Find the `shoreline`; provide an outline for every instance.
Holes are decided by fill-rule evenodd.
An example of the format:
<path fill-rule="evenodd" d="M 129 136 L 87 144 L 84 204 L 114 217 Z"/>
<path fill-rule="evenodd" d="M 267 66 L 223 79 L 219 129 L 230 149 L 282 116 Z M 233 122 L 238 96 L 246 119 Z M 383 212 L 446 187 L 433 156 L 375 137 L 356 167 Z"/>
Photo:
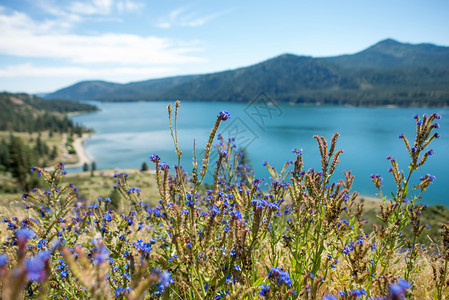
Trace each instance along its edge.
<path fill-rule="evenodd" d="M 93 133 L 85 133 L 80 137 L 76 138 L 73 142 L 73 147 L 76 152 L 77 158 L 78 156 L 78 161 L 77 163 L 69 164 L 64 167 L 69 168 L 74 168 L 79 167 L 84 165 L 84 163 L 88 163 L 88 164 L 93 161 L 91 157 L 86 153 L 84 145 L 85 140 L 89 138 L 92 134 Z"/>
<path fill-rule="evenodd" d="M 86 139 L 90 137 L 94 133 L 83 133 L 82 137 L 75 138 L 72 144 L 73 147 L 76 152 L 77 162 L 65 164 L 65 168 L 76 168 L 84 165 L 84 163 L 89 163 L 93 161 L 91 157 L 87 154 L 83 145 Z M 64 150 L 63 156 L 65 157 L 61 161 L 66 160 L 68 154 L 66 147 L 67 138 L 67 134 L 64 133 L 62 142 L 61 146 Z M 43 168 L 51 173 L 54 169 L 54 166 L 48 166 Z"/>

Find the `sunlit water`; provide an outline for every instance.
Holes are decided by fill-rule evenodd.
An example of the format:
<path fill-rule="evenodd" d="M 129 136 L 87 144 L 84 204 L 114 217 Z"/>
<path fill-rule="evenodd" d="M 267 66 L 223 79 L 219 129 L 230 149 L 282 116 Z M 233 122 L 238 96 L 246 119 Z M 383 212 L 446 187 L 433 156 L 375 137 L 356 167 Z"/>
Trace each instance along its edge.
<path fill-rule="evenodd" d="M 296 157 L 290 151 L 294 148 L 303 149 L 305 169 L 311 168 L 320 169 L 320 159 L 316 141 L 312 138 L 315 134 L 324 136 L 329 140 L 336 131 L 341 134 L 337 147 L 343 149 L 340 166 L 337 170 L 335 181 L 342 178 L 342 170 L 351 170 L 356 177 L 354 187 L 360 194 L 373 195 L 377 192 L 369 178 L 370 174 L 377 173 L 383 176 L 387 195 L 392 189 L 392 175 L 386 171 L 391 167 L 386 159 L 388 155 L 395 157 L 403 170 L 408 170 L 409 158 L 402 141 L 397 136 L 402 133 L 412 141 L 415 133 L 415 121 L 411 116 L 418 114 L 438 112 L 442 117 L 438 122 L 441 127 L 438 131 L 441 137 L 433 142 L 431 146 L 435 153 L 417 173 L 416 179 L 428 172 L 438 178 L 425 194 L 424 203 L 448 205 L 449 177 L 447 173 L 449 166 L 449 108 L 366 108 L 327 106 L 299 106 L 281 105 L 273 108 L 250 106 L 246 104 L 224 103 L 184 102 L 181 107 L 178 118 L 178 135 L 180 147 L 183 152 L 181 163 L 186 170 L 191 170 L 193 143 L 195 139 L 198 154 L 205 144 L 218 113 L 223 109 L 231 113 L 231 120 L 222 123 L 220 130 L 226 138 L 230 135 L 237 135 L 237 143 L 245 147 L 257 177 L 268 179 L 270 174 L 262 165 L 265 160 L 280 170 L 284 163 Z M 152 153 L 156 153 L 171 166 L 178 163 L 169 129 L 167 110 L 168 102 L 95 103 L 102 111 L 71 117 L 75 121 L 97 131 L 85 143 L 86 151 L 95 161 L 99 169 L 113 168 L 117 169 L 130 168 L 140 168 L 143 162 L 147 162 L 150 168 L 154 165 L 147 159 Z M 79 171 L 79 167 L 70 171 Z"/>

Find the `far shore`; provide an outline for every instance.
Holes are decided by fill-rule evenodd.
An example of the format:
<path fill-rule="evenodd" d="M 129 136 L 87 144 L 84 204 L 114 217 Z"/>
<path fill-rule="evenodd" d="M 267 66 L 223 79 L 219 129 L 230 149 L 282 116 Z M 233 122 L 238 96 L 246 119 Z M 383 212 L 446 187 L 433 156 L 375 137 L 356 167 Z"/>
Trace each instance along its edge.
<path fill-rule="evenodd" d="M 94 160 L 86 153 L 84 145 L 85 140 L 89 138 L 93 133 L 85 133 L 80 137 L 76 138 L 73 143 L 73 146 L 77 154 L 78 159 L 77 163 L 70 164 L 66 164 L 64 168 L 75 168 L 83 166 L 85 163 L 89 164 Z M 128 173 L 132 173 L 143 172 L 137 168 L 115 169 L 110 168 L 108 169 L 98 169 L 94 172 L 98 175 L 103 176 L 113 176 L 116 172 Z M 356 200 L 363 203 L 368 206 L 376 205 L 382 200 L 376 196 L 358 195 Z M 144 172 L 151 174 L 156 174 L 155 170 L 150 170 Z M 75 175 L 79 173 L 88 173 L 86 172 L 77 172 L 75 173 L 69 173 L 69 175 Z M 45 169 L 49 171 L 53 170 L 53 166 Z M 65 139 L 64 142 L 65 145 Z"/>

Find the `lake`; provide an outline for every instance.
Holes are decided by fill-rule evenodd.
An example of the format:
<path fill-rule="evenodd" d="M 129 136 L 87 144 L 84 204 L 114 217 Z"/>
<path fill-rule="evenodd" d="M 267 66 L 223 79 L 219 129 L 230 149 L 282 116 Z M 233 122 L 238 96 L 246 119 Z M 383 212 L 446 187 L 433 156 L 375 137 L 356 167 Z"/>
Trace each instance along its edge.
<path fill-rule="evenodd" d="M 438 122 L 441 127 L 436 131 L 442 136 L 432 142 L 431 147 L 435 152 L 428 160 L 425 166 L 416 171 L 415 180 L 429 172 L 437 178 L 424 195 L 424 203 L 449 205 L 448 193 L 449 189 L 449 176 L 445 173 L 449 167 L 449 108 L 392 108 L 386 107 L 368 108 L 336 106 L 292 106 L 287 104 L 277 105 L 262 97 L 251 104 L 226 103 L 184 102 L 181 106 L 178 118 L 178 132 L 180 148 L 183 152 L 182 165 L 189 172 L 192 168 L 192 158 L 193 142 L 196 141 L 197 153 L 201 153 L 217 115 L 222 109 L 231 113 L 231 119 L 222 123 L 219 130 L 225 138 L 236 137 L 238 146 L 246 149 L 257 178 L 269 179 L 269 173 L 262 165 L 265 160 L 280 170 L 285 162 L 296 158 L 291 149 L 302 149 L 306 169 L 311 168 L 320 169 L 320 159 L 317 144 L 312 135 L 324 136 L 329 142 L 335 131 L 341 134 L 336 147 L 345 151 L 340 157 L 341 163 L 335 174 L 334 182 L 341 178 L 344 170 L 351 170 L 356 177 L 354 183 L 353 189 L 364 195 L 376 195 L 376 190 L 370 180 L 370 174 L 380 174 L 384 179 L 385 189 L 383 194 L 387 194 L 394 189 L 392 175 L 387 172 L 390 166 L 386 156 L 390 155 L 398 159 L 400 169 L 407 170 L 410 161 L 402 140 L 397 137 L 402 133 L 412 142 L 414 138 L 416 125 L 412 115 L 437 112 L 443 117 Z M 172 165 L 178 163 L 169 129 L 167 109 L 168 102 L 152 102 L 106 103 L 92 102 L 102 110 L 94 113 L 71 116 L 74 121 L 97 131 L 85 143 L 86 153 L 95 160 L 98 169 L 115 168 L 140 168 L 143 162 L 147 162 L 151 169 L 154 164 L 147 158 L 154 153 L 158 154 L 162 160 Z M 79 167 L 70 172 L 80 171 Z"/>

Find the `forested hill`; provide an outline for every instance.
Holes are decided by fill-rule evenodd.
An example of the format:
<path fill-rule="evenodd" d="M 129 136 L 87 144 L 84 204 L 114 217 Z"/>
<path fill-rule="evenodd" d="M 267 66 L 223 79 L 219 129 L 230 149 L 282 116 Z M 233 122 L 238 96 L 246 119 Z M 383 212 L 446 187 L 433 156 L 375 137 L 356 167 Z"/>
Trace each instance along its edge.
<path fill-rule="evenodd" d="M 25 94 L 14 94 L 4 92 L 0 94 L 0 131 L 35 132 L 46 130 L 62 132 L 67 132 L 75 130 L 79 131 L 81 127 L 77 126 L 62 113 L 75 112 L 86 112 L 98 110 L 95 106 L 71 101 L 61 100 L 44 100 L 38 97 Z"/>
<path fill-rule="evenodd" d="M 74 100 L 127 101 L 141 101 L 181 99 L 185 101 L 225 101 L 244 102 L 253 100 L 260 92 L 264 92 L 279 102 L 321 104 L 380 105 L 421 106 L 425 105 L 438 106 L 449 106 L 449 48 L 430 44 L 408 44 L 386 39 L 360 52 L 350 55 L 318 58 L 285 54 L 251 66 L 228 71 L 199 75 L 189 75 L 122 84 L 100 81 L 85 81 L 57 91 L 47 97 Z"/>

